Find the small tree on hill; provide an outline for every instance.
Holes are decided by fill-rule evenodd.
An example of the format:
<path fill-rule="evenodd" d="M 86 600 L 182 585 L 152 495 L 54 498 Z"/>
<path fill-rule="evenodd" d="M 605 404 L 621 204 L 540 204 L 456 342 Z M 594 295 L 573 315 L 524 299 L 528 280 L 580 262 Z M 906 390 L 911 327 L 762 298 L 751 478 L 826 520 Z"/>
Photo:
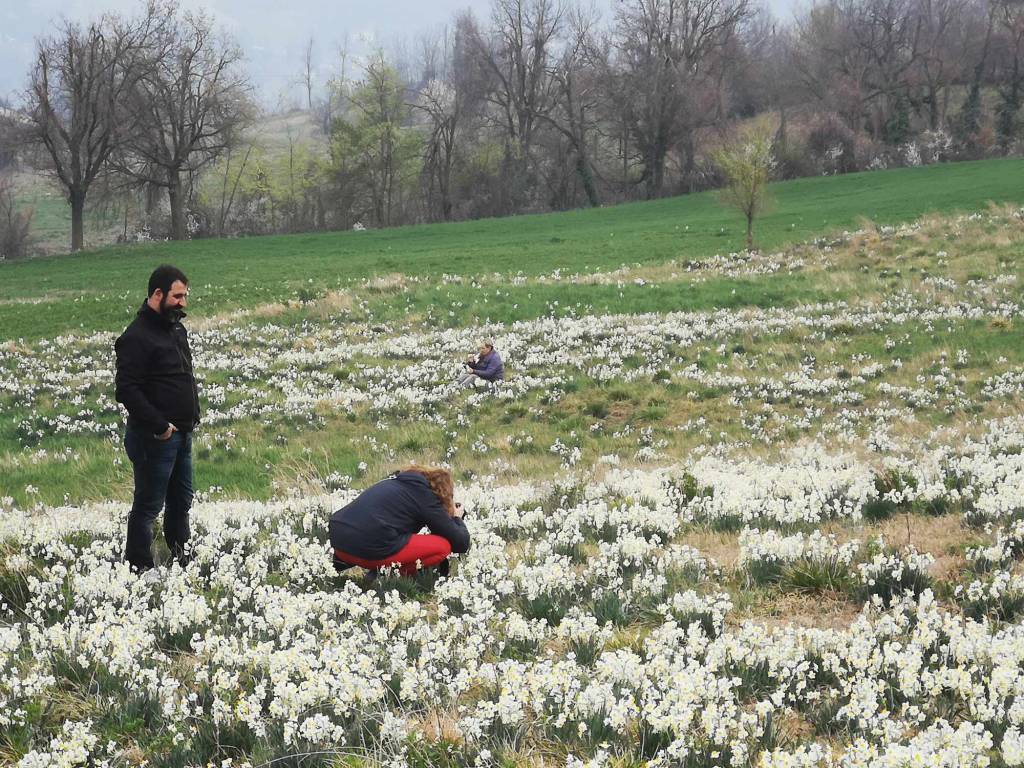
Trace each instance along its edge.
<path fill-rule="evenodd" d="M 768 187 L 771 175 L 776 163 L 773 151 L 773 131 L 767 121 L 759 121 L 753 125 L 742 130 L 714 154 L 715 162 L 725 177 L 726 183 L 719 194 L 722 203 L 740 211 L 746 219 L 746 244 L 748 250 L 754 250 L 753 228 L 756 217 L 766 209 L 770 202 Z"/>

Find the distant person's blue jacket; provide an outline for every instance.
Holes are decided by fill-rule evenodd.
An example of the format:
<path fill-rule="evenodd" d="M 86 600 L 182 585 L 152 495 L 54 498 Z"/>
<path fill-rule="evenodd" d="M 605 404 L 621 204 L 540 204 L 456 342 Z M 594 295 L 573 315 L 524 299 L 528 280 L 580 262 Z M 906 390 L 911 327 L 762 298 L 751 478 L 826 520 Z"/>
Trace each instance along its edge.
<path fill-rule="evenodd" d="M 504 376 L 504 371 L 502 359 L 496 350 L 492 349 L 490 353 L 480 358 L 474 363 L 470 363 L 469 366 L 479 377 L 487 381 L 503 380 Z"/>

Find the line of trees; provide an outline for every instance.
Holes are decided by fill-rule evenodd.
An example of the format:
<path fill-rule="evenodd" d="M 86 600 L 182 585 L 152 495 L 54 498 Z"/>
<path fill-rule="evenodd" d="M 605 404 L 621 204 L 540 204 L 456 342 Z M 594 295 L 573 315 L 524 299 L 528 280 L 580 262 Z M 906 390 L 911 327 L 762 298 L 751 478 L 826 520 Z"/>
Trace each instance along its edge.
<path fill-rule="evenodd" d="M 72 208 L 72 249 L 81 247 L 81 211 L 93 187 L 144 190 L 152 211 L 157 191 L 167 199 L 166 235 L 172 238 L 400 225 L 589 206 L 721 187 L 728 177 L 719 149 L 746 124 L 770 125 L 770 163 L 776 178 L 974 158 L 1019 151 L 1024 97 L 1024 2 L 1020 0 L 818 0 L 784 24 L 749 0 L 621 0 L 605 20 L 576 0 L 493 0 L 487 19 L 460 12 L 443 31 L 396 50 L 357 57 L 342 50 L 334 78 L 318 79 L 312 39 L 296 64 L 304 102 L 323 138 L 313 141 L 288 133 L 286 152 L 270 152 L 246 130 L 254 115 L 239 48 L 215 33 L 209 17 L 182 12 L 171 0 L 159 0 L 133 20 L 109 15 L 86 27 L 67 24 L 39 44 L 27 115 Z"/>

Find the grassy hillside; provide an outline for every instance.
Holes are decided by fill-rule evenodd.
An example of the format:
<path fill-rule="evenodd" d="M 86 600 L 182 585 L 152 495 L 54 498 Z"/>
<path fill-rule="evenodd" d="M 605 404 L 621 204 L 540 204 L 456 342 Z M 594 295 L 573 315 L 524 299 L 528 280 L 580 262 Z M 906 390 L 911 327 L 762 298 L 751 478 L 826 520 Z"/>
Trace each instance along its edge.
<path fill-rule="evenodd" d="M 743 247 L 743 229 L 740 217 L 718 205 L 713 194 L 707 193 L 644 203 L 562 213 L 372 231 L 152 244 L 0 265 L 0 338 L 38 338 L 69 331 L 113 330 L 124 322 L 127 306 L 141 299 L 141 288 L 151 267 L 166 260 L 181 266 L 192 278 L 195 312 L 208 314 L 231 308 L 324 293 L 366 276 L 396 273 L 414 276 L 514 274 L 539 275 L 558 269 L 571 273 L 613 269 L 633 263 L 654 263 L 728 253 Z M 989 202 L 1024 202 L 1021 160 L 994 160 L 790 181 L 773 186 L 776 204 L 758 227 L 761 249 L 770 250 L 826 233 L 855 227 L 865 219 L 887 224 L 912 220 L 929 211 L 979 210 Z M 20 300 L 43 300 L 47 311 L 25 312 Z"/>
<path fill-rule="evenodd" d="M 1024 763 L 1020 716 L 1024 590 L 1024 334 L 1024 217 L 1019 162 L 992 162 L 779 184 L 777 209 L 765 222 L 762 253 L 737 252 L 741 223 L 705 195 L 597 211 L 366 233 L 173 244 L 0 266 L 0 598 L 0 765 L 307 766 L 623 766 L 876 768 L 880 765 L 1013 766 Z M 204 418 L 193 436 L 196 499 L 191 514 L 195 559 L 182 571 L 157 534 L 158 579 L 138 579 L 121 560 L 133 474 L 122 447 L 123 413 L 113 399 L 112 339 L 137 307 L 149 268 L 162 259 L 177 261 L 192 274 L 195 301 L 188 321 Z M 445 576 L 364 580 L 361 568 L 336 574 L 329 561 L 327 518 L 367 486 L 409 462 L 450 465 L 474 543 Z M 484 335 L 494 338 L 509 375 L 500 386 L 472 391 L 455 386 L 461 362 Z"/>

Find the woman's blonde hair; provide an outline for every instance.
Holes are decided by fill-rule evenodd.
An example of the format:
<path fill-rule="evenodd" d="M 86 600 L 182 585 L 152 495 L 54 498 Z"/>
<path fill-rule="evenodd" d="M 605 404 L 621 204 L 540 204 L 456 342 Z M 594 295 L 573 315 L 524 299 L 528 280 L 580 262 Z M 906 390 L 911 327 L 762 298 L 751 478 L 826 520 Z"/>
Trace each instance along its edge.
<path fill-rule="evenodd" d="M 425 467 L 417 465 L 410 465 L 402 468 L 400 472 L 414 472 L 423 476 L 427 481 L 430 488 L 439 499 L 442 505 L 450 516 L 454 516 L 454 504 L 453 497 L 454 491 L 452 475 L 448 470 L 436 467 Z"/>

